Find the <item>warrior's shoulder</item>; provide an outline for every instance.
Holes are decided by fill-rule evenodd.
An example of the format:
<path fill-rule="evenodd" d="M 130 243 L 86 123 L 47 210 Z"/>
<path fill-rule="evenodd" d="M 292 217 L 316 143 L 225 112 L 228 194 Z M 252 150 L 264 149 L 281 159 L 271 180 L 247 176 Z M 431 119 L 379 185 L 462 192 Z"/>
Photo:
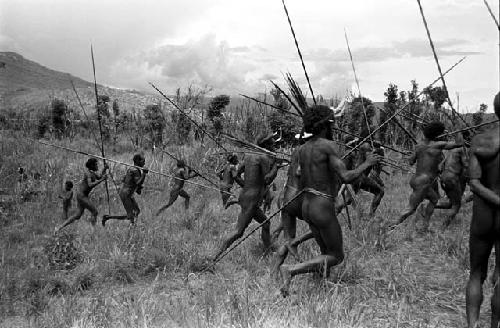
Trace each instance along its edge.
<path fill-rule="evenodd" d="M 498 153 L 500 149 L 500 132 L 498 128 L 497 128 L 484 132 L 473 137 L 471 144 L 471 148 L 472 152 L 480 156 L 490 156 Z"/>

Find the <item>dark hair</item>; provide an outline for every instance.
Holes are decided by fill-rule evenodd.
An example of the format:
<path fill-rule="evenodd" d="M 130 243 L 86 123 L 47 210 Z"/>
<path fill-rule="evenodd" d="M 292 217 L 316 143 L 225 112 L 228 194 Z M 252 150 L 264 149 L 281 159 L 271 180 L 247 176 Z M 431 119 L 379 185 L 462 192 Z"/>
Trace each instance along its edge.
<path fill-rule="evenodd" d="M 317 134 L 325 127 L 325 125 L 329 123 L 329 120 L 334 119 L 333 111 L 327 106 L 323 105 L 315 105 L 310 107 L 305 110 L 302 120 L 303 118 L 304 131 L 308 133 Z"/>
<path fill-rule="evenodd" d="M 500 118 L 500 92 L 495 96 L 494 101 L 494 111 L 498 118 L 499 116 Z"/>
<path fill-rule="evenodd" d="M 184 167 L 186 165 L 184 160 L 183 159 L 179 159 L 178 161 L 177 159 L 177 167 Z"/>
<path fill-rule="evenodd" d="M 134 164 L 137 164 L 139 161 L 144 160 L 144 156 L 141 154 L 136 154 L 133 156 L 133 160 Z"/>
<path fill-rule="evenodd" d="M 73 188 L 73 182 L 68 180 L 66 181 L 65 182 L 65 186 L 71 188 Z"/>
<path fill-rule="evenodd" d="M 442 122 L 438 121 L 433 121 L 423 127 L 423 133 L 426 138 L 430 140 L 434 140 L 444 132 L 445 128 L 444 124 Z"/>
<path fill-rule="evenodd" d="M 230 162 L 231 162 L 238 159 L 236 154 L 231 154 L 227 156 L 227 161 Z"/>
<path fill-rule="evenodd" d="M 89 158 L 86 162 L 85 165 L 89 170 L 92 166 L 93 167 L 98 164 L 98 160 L 97 159 L 92 157 L 93 158 Z"/>

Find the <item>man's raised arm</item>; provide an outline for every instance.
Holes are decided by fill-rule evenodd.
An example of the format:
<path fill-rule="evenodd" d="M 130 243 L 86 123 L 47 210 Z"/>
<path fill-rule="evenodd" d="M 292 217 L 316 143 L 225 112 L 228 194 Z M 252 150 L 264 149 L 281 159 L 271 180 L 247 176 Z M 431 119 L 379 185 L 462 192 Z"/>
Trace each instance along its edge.
<path fill-rule="evenodd" d="M 330 169 L 338 174 L 344 183 L 350 183 L 360 176 L 365 170 L 376 164 L 380 161 L 380 156 L 372 153 L 368 154 L 367 159 L 361 164 L 353 170 L 347 170 L 345 165 L 343 161 L 338 157 L 333 147 L 330 149 L 329 160 Z"/>

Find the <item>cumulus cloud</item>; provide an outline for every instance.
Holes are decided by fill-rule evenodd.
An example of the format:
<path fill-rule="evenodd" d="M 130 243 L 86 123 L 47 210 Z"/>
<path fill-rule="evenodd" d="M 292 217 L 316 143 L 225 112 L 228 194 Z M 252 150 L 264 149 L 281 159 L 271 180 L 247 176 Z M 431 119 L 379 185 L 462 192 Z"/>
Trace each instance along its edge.
<path fill-rule="evenodd" d="M 147 78 L 159 79 L 169 87 L 181 86 L 187 83 L 196 83 L 202 85 L 208 85 L 221 92 L 244 89 L 248 79 L 257 66 L 252 56 L 255 50 L 250 47 L 230 47 L 226 41 L 217 41 L 216 36 L 212 34 L 208 34 L 197 40 L 191 40 L 183 44 L 166 44 L 158 46 L 133 56 L 126 57 L 115 64 L 113 68 L 113 75 L 120 79 L 125 79 L 129 76 L 140 75 L 140 79 Z"/>
<path fill-rule="evenodd" d="M 386 60 L 408 57 L 416 58 L 421 57 L 429 57 L 433 55 L 428 41 L 423 39 L 409 39 L 404 41 L 394 41 L 390 46 L 364 47 L 352 49 L 353 56 L 356 62 L 378 62 Z M 477 55 L 482 52 L 462 49 L 467 47 L 469 42 L 465 40 L 455 39 L 448 39 L 435 42 L 436 50 L 440 57 L 464 55 Z M 349 61 L 349 57 L 347 49 L 338 49 L 332 50 L 330 49 L 320 48 L 311 51 L 305 56 L 311 60 L 320 62 L 323 61 Z"/>

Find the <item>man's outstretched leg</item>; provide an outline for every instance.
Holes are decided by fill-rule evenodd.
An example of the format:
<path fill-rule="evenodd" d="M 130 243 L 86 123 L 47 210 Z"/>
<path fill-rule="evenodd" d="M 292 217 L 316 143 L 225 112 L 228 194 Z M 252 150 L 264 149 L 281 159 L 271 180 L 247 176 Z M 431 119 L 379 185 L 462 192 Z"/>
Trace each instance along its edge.
<path fill-rule="evenodd" d="M 216 254 L 211 259 L 215 260 L 227 249 L 238 239 L 242 237 L 246 228 L 247 228 L 251 221 L 257 207 L 255 206 L 242 206 L 240 214 L 239 213 L 237 222 L 236 229 L 231 233 L 224 239 L 220 248 Z"/>
<path fill-rule="evenodd" d="M 308 232 L 303 235 L 296 238 L 291 241 L 286 243 L 286 244 L 281 246 L 276 253 L 274 261 L 272 267 L 271 271 L 271 275 L 274 280 L 278 281 L 278 276 L 280 267 L 284 262 L 289 252 L 293 255 L 296 260 L 300 262 L 300 258 L 297 252 L 297 247 L 302 243 L 310 239 L 314 238 L 313 232 Z M 295 255 L 291 250 L 292 248 L 295 252 Z"/>
<path fill-rule="evenodd" d="M 170 193 L 169 200 L 167 204 L 163 206 L 156 212 L 155 216 L 159 216 L 162 212 L 171 206 L 177 199 L 180 193 L 179 194 L 179 190 L 173 189 Z"/>
<path fill-rule="evenodd" d="M 179 191 L 179 195 L 184 198 L 185 211 L 186 210 L 189 208 L 190 201 L 190 197 L 188 193 L 182 189 Z"/>
<path fill-rule="evenodd" d="M 396 225 L 403 223 L 408 217 L 415 213 L 416 210 L 424 198 L 424 190 L 414 190 L 410 196 L 409 200 L 409 204 L 408 206 L 400 217 Z"/>

